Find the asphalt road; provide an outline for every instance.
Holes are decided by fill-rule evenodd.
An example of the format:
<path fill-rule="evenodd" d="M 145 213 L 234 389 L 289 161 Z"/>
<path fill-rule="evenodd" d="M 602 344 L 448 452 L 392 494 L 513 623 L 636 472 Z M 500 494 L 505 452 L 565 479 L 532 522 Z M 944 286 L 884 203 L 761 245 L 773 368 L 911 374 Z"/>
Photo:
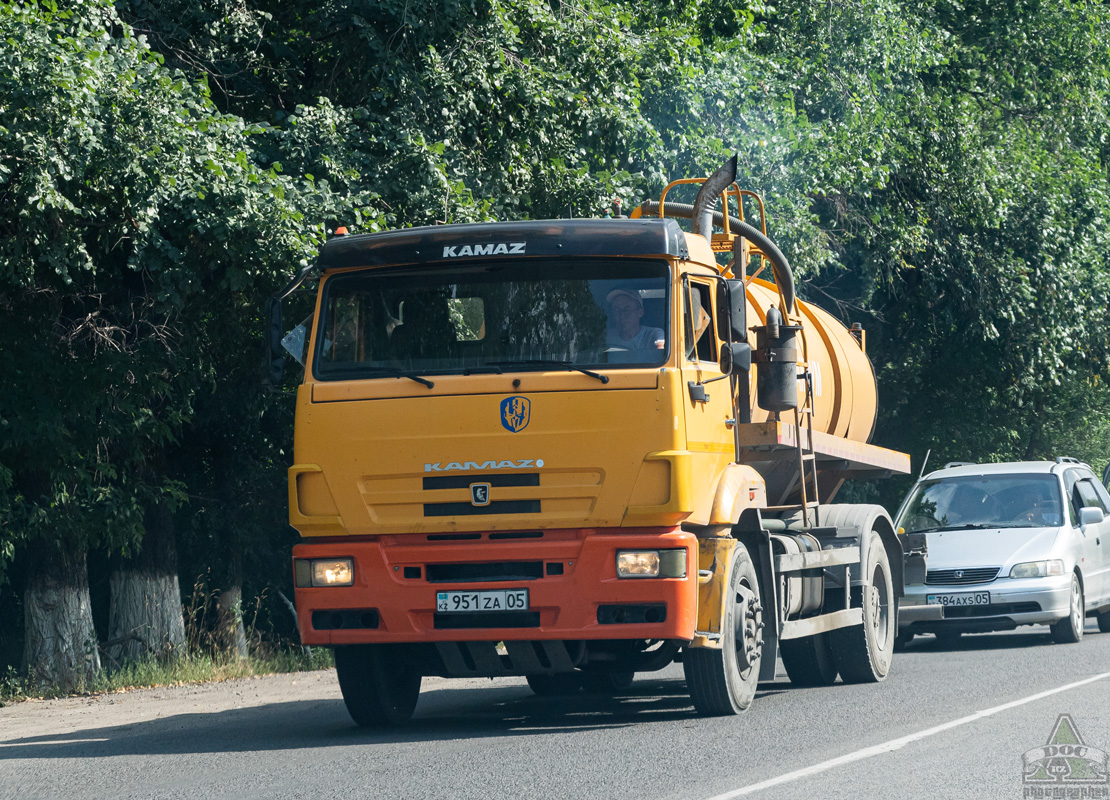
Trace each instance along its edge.
<path fill-rule="evenodd" d="M 630 691 L 612 699 L 584 695 L 562 700 L 539 699 L 520 680 L 454 681 L 427 679 L 414 721 L 398 732 L 369 732 L 356 728 L 345 713 L 333 672 L 305 673 L 207 685 L 153 689 L 100 697 L 23 703 L 0 709 L 0 798 L 445 798 L 576 798 L 605 800 L 765 798 L 959 798 L 1098 797 L 1102 794 L 1023 793 L 1022 754 L 1047 744 L 1061 714 L 1068 714 L 1086 745 L 1110 752 L 1110 637 L 1088 622 L 1086 638 L 1078 645 L 1052 645 L 1046 627 L 1010 633 L 968 636 L 951 649 L 923 636 L 897 657 L 885 683 L 794 690 L 784 676 L 761 687 L 751 711 L 737 718 L 696 718 L 686 695 L 680 666 L 639 678 Z M 1110 792 L 1110 783 L 1078 787 Z"/>

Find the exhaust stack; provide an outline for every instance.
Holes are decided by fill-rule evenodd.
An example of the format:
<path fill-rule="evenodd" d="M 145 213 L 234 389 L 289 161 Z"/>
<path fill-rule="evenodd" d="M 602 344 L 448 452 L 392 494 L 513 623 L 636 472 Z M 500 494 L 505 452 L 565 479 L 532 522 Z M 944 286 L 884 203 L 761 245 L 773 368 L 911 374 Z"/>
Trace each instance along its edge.
<path fill-rule="evenodd" d="M 736 181 L 737 155 L 734 155 L 712 174 L 702 185 L 695 200 L 692 221 L 692 232 L 704 236 L 708 242 L 712 245 L 712 230 L 713 212 L 716 206 L 717 199 L 726 188 Z"/>

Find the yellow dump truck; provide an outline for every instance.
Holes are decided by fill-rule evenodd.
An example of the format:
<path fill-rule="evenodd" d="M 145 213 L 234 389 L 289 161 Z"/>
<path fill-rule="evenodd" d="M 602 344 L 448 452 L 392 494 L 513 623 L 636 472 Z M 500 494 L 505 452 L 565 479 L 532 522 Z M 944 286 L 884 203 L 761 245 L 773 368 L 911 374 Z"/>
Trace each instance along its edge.
<path fill-rule="evenodd" d="M 295 463 L 288 472 L 289 522 L 303 538 L 292 552 L 299 631 L 304 644 L 332 647 L 348 711 L 363 726 L 403 724 L 415 711 L 422 677 L 523 676 L 538 695 L 627 690 L 635 675 L 681 661 L 694 708 L 705 716 L 743 712 L 780 655 L 792 682 L 881 681 L 890 670 L 904 577 L 903 543 L 882 507 L 832 502 L 844 479 L 908 472 L 908 456 L 868 444 L 877 411 L 863 331 L 795 298 L 789 262 L 767 236 L 761 199 L 735 185 L 735 158 L 708 179 L 678 182 L 628 217 L 434 226 L 363 235 L 335 235 L 316 260 L 270 301 L 270 380 L 280 380 L 283 299 L 310 277 L 318 277 L 315 313 L 283 340 L 306 369 L 296 397 Z M 701 184 L 693 205 L 667 199 L 674 185 Z"/>

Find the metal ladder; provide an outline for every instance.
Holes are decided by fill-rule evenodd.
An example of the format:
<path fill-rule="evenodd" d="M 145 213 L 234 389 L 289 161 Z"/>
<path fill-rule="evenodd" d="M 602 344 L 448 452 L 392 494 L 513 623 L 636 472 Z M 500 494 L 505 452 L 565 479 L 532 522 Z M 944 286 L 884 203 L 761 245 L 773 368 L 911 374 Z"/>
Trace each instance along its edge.
<path fill-rule="evenodd" d="M 813 428 L 814 400 L 812 375 L 808 367 L 798 376 L 805 380 L 806 387 L 805 398 L 801 408 L 794 407 L 794 429 L 795 449 L 797 454 L 803 523 L 807 529 L 819 526 L 819 493 L 815 451 L 813 441 Z M 807 462 L 812 478 L 813 497 L 811 502 L 807 494 L 807 481 L 806 468 Z M 803 416 L 806 425 L 808 452 L 803 445 L 802 438 Z M 813 521 L 810 520 L 810 505 L 813 506 Z"/>

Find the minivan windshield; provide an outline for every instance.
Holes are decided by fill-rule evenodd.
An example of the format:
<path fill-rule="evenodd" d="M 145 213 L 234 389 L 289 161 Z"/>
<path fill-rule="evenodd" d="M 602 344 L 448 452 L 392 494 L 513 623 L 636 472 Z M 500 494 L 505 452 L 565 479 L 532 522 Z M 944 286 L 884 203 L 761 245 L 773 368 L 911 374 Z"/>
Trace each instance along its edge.
<path fill-rule="evenodd" d="M 317 378 L 331 380 L 408 375 L 493 373 L 534 369 L 624 368 L 662 365 L 668 354 L 669 267 L 665 261 L 636 259 L 495 261 L 443 267 L 368 270 L 338 275 L 326 281 L 312 367 Z"/>
<path fill-rule="evenodd" d="M 946 530 L 965 530 L 987 528 L 1022 528 L 1061 525 L 1063 521 L 1059 481 L 1055 476 L 1046 474 L 1009 474 L 944 478 L 917 483 L 903 507 L 897 525 L 907 533 Z"/>

